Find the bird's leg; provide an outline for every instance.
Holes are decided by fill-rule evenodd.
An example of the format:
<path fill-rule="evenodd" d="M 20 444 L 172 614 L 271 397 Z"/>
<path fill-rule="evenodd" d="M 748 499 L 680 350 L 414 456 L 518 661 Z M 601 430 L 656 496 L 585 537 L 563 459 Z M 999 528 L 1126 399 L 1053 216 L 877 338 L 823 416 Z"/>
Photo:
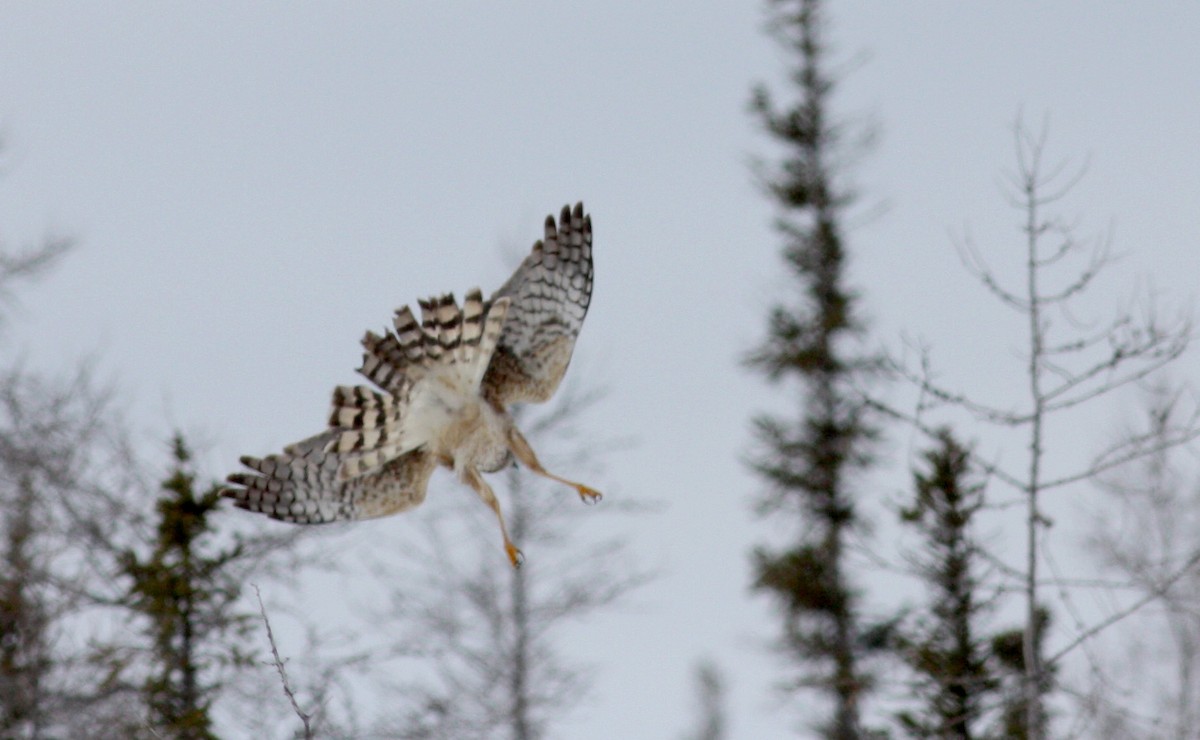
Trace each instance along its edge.
<path fill-rule="evenodd" d="M 498 499 L 489 485 L 474 468 L 467 468 L 461 472 L 461 479 L 474 489 L 480 497 L 496 514 L 503 539 L 505 550 L 514 568 L 519 568 L 524 561 L 524 557 L 520 550 L 514 545 L 509 537 Z"/>
<path fill-rule="evenodd" d="M 547 471 L 538 460 L 532 448 L 522 434 L 514 426 L 509 433 L 509 446 L 517 458 L 525 467 L 538 474 L 574 488 L 579 494 L 584 503 L 598 503 L 602 497 L 601 493 L 583 484 L 566 479 Z"/>

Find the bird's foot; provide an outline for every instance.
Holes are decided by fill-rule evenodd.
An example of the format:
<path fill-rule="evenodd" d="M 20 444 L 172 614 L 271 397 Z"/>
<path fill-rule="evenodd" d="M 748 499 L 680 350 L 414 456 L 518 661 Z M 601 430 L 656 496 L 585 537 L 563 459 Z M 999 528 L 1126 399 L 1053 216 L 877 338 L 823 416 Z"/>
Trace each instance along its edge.
<path fill-rule="evenodd" d="M 519 569 L 525 561 L 525 557 L 521 551 L 514 545 L 510 542 L 505 542 L 505 549 L 512 565 L 515 569 Z"/>
<path fill-rule="evenodd" d="M 577 483 L 576 488 L 582 500 L 585 504 L 594 504 L 599 503 L 603 496 L 600 492 L 585 485 Z"/>

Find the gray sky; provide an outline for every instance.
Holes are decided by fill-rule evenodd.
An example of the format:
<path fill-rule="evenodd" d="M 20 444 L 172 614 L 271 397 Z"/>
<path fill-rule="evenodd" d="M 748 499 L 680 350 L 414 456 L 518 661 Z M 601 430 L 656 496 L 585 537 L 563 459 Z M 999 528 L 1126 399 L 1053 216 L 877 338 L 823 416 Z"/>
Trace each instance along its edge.
<path fill-rule="evenodd" d="M 613 392 L 586 423 L 600 435 L 633 435 L 638 443 L 603 462 L 610 496 L 664 501 L 660 514 L 623 522 L 641 556 L 667 573 L 626 608 L 576 633 L 571 648 L 601 666 L 596 693 L 565 727 L 572 738 L 673 737 L 691 720 L 691 665 L 700 655 L 715 658 L 729 674 L 733 738 L 779 737 L 794 718 L 773 709 L 769 685 L 783 676 L 763 647 L 777 624 L 748 592 L 748 551 L 769 529 L 748 514 L 757 483 L 740 464 L 753 411 L 796 403 L 740 370 L 737 358 L 762 336 L 768 299 L 781 288 L 771 206 L 754 187 L 747 162 L 774 151 L 745 110 L 751 83 L 779 80 L 785 58 L 763 33 L 762 3 L 628 2 L 601 3 L 5 3 L 0 6 L 0 113 L 7 150 L 0 190 L 0 238 L 17 243 L 51 232 L 78 236 L 80 247 L 50 279 L 28 293 L 8 341 L 39 367 L 56 368 L 93 353 L 105 374 L 119 380 L 140 434 L 157 441 L 177 425 L 211 442 L 209 473 L 224 474 L 242 453 L 262 454 L 320 429 L 331 385 L 353 381 L 363 329 L 383 325 L 394 307 L 434 292 L 496 287 L 507 274 L 503 253 L 528 249 L 545 214 L 581 198 L 593 215 L 596 232 L 596 292 L 572 370 L 578 381 L 609 383 Z M 1006 386 L 994 363 L 1011 360 L 1018 327 L 962 273 L 949 235 L 968 231 L 1002 271 L 1019 246 L 1018 217 L 999 196 L 999 174 L 1012 166 L 1012 119 L 1050 117 L 1051 152 L 1089 162 L 1089 173 L 1066 206 L 1086 235 L 1110 227 L 1123 260 L 1099 289 L 1105 299 L 1127 296 L 1139 274 L 1176 304 L 1192 300 L 1200 267 L 1200 82 L 1200 7 L 1193 3 L 880 3 L 832 2 L 832 42 L 850 74 L 836 100 L 837 111 L 878 123 L 878 146 L 853 171 L 865 205 L 851 237 L 852 272 L 878 342 L 896 346 L 902 332 L 929 339 L 948 379 L 1003 400 Z M 885 461 L 902 467 L 909 441 L 897 432 L 883 449 Z M 400 517 L 373 531 L 401 539 L 416 526 Z M 1083 452 L 1104 441 L 1102 428 L 1071 433 Z M 443 478 L 430 496 L 465 495 Z M 906 485 L 902 471 L 884 479 L 887 489 Z"/>

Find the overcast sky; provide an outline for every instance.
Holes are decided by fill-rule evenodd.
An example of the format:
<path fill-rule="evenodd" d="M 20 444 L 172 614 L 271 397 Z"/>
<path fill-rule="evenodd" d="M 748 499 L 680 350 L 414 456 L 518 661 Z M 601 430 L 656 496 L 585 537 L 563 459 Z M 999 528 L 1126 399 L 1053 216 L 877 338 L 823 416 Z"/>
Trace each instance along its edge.
<path fill-rule="evenodd" d="M 565 647 L 600 665 L 595 693 L 563 728 L 568 738 L 672 738 L 691 720 L 691 665 L 700 656 L 713 657 L 728 673 L 732 738 L 780 737 L 796 718 L 773 707 L 770 686 L 784 676 L 764 647 L 778 625 L 748 589 L 748 552 L 769 530 L 749 513 L 758 483 L 738 460 L 749 448 L 748 420 L 756 410 L 797 404 L 741 370 L 737 359 L 763 335 L 766 305 L 783 287 L 771 206 L 753 184 L 749 160 L 775 152 L 745 110 L 752 83 L 779 81 L 785 58 L 764 33 L 763 2 L 597 3 L 0 3 L 0 113 L 6 150 L 0 190 L 0 238 L 15 245 L 53 232 L 77 237 L 79 247 L 53 276 L 27 293 L 3 347 L 42 368 L 62 368 L 89 354 L 120 387 L 142 439 L 155 444 L 177 427 L 200 435 L 210 476 L 224 475 L 242 453 L 263 454 L 320 429 L 332 385 L 354 381 L 362 331 L 385 323 L 394 307 L 434 292 L 497 287 L 507 274 L 505 255 L 528 249 L 546 213 L 582 198 L 594 218 L 596 291 L 571 372 L 576 381 L 609 385 L 608 399 L 585 422 L 599 436 L 633 436 L 637 444 L 602 461 L 610 498 L 660 500 L 663 511 L 625 524 L 640 557 L 666 572 L 625 610 L 599 618 Z M 1110 228 L 1123 260 L 1099 289 L 1116 303 L 1140 276 L 1177 305 L 1192 300 L 1200 267 L 1200 46 L 1200 6 L 1194 3 L 1057 2 L 831 2 L 831 42 L 847 77 L 835 101 L 837 113 L 875 123 L 878 143 L 852 170 L 864 204 L 850 234 L 851 274 L 878 343 L 896 346 L 902 333 L 928 338 L 949 379 L 1003 399 L 1005 383 L 992 369 L 1011 357 L 1018 328 L 963 275 L 950 237 L 967 232 L 1001 270 L 1019 247 L 1018 214 L 1006 206 L 997 183 L 1013 161 L 1011 125 L 1019 110 L 1036 124 L 1049 115 L 1051 152 L 1088 163 L 1088 174 L 1065 207 L 1087 235 Z M 908 439 L 897 432 L 882 449 L 885 462 L 902 470 Z M 416 526 L 400 517 L 371 531 L 402 539 Z M 1101 428 L 1072 434 L 1083 450 L 1104 442 Z M 430 497 L 465 495 L 444 477 Z M 904 488 L 901 471 L 885 485 Z"/>

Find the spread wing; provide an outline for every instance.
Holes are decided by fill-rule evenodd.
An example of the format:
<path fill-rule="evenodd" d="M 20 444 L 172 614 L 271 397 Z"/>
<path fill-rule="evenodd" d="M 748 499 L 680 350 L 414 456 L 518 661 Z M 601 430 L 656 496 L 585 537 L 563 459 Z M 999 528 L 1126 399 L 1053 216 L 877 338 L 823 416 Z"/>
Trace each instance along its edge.
<path fill-rule="evenodd" d="M 241 462 L 253 472 L 231 474 L 221 494 L 232 499 L 238 507 L 284 521 L 303 524 L 313 524 L 380 517 L 404 511 L 418 505 L 424 500 L 429 479 L 437 463 L 424 451 L 413 451 L 392 460 L 375 472 L 350 480 L 339 480 L 338 471 L 342 456 L 325 451 L 334 432 L 325 432 L 288 447 L 287 451 L 262 458 L 242 457 Z"/>
<path fill-rule="evenodd" d="M 568 366 L 576 339 L 590 304 L 593 281 L 591 216 L 585 214 L 581 202 L 572 209 L 564 205 L 556 226 L 552 215 L 546 218 L 544 239 L 535 243 L 531 252 L 512 276 L 492 297 L 493 301 L 507 296 L 511 301 L 500 338 L 483 381 L 484 396 L 503 405 L 516 402 L 545 401 L 555 392 Z"/>
<path fill-rule="evenodd" d="M 396 312 L 393 331 L 365 335 L 362 374 L 376 386 L 339 387 L 334 392 L 328 430 L 264 458 L 240 458 L 249 471 L 231 474 L 222 494 L 234 500 L 237 506 L 285 521 L 308 524 L 379 517 L 410 509 L 423 502 L 431 473 L 440 462 L 426 447 L 458 399 L 482 396 L 497 404 L 547 400 L 555 391 L 567 367 L 592 294 L 592 223 L 579 203 L 572 209 L 564 207 L 557 223 L 548 216 L 543 237 L 507 282 L 486 302 L 478 290 L 468 293 L 461 310 L 451 295 L 421 302 L 421 325 L 406 306 Z"/>
<path fill-rule="evenodd" d="M 506 298 L 484 304 L 480 291 L 472 290 L 460 310 L 452 295 L 421 302 L 424 326 L 418 326 L 408 306 L 396 311 L 395 330 L 381 336 L 368 332 L 362 343 L 366 349 L 361 373 L 381 389 L 359 386 L 335 388 L 329 430 L 289 446 L 281 453 L 261 458 L 245 456 L 240 461 L 253 472 L 232 473 L 222 493 L 243 508 L 289 522 L 309 524 L 384 516 L 413 508 L 424 500 L 427 482 L 438 461 L 424 447 L 439 430 L 434 427 L 445 415 L 422 413 L 423 401 L 432 392 L 477 395 L 489 360 L 499 337 L 509 302 Z"/>

